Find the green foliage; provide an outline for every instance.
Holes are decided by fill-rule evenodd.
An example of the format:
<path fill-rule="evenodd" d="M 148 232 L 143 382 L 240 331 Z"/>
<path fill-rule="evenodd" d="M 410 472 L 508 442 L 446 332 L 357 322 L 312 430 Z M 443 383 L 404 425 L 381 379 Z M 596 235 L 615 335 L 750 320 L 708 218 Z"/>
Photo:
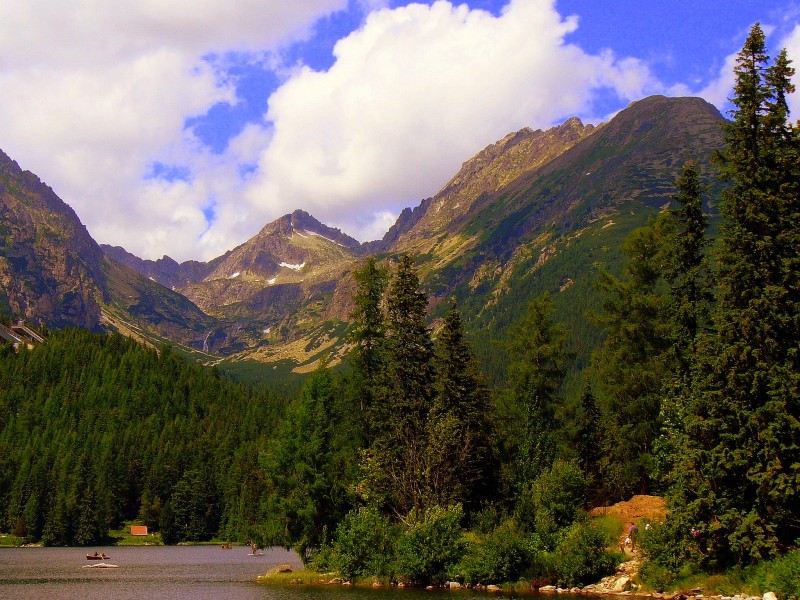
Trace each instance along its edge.
<path fill-rule="evenodd" d="M 497 584 L 517 581 L 525 575 L 542 577 L 544 569 L 538 569 L 534 566 L 542 562 L 543 553 L 537 537 L 521 530 L 513 520 L 508 520 L 492 531 L 480 537 L 478 541 L 469 543 L 465 553 L 456 570 L 456 577 L 468 584 Z"/>
<path fill-rule="evenodd" d="M 388 519 L 380 514 L 375 508 L 364 507 L 347 513 L 338 525 L 332 545 L 330 564 L 343 578 L 350 580 L 368 576 L 391 577 L 393 570 L 395 543 L 397 532 Z"/>
<path fill-rule="evenodd" d="M 405 254 L 398 265 L 389 285 L 386 303 L 386 365 L 380 374 L 375 396 L 375 418 L 371 424 L 375 431 L 368 459 L 382 466 L 380 473 L 365 467 L 365 473 L 380 476 L 364 480 L 364 486 L 369 496 L 385 498 L 397 514 L 406 514 L 413 509 L 424 507 L 429 496 L 426 457 L 428 419 L 435 392 L 434 351 L 430 331 L 426 323 L 427 298 L 419 289 L 419 281 L 411 257 Z"/>
<path fill-rule="evenodd" d="M 529 303 L 527 312 L 511 331 L 505 345 L 511 359 L 509 374 L 512 396 L 522 415 L 521 431 L 517 433 L 517 444 L 516 457 L 517 465 L 516 484 L 519 489 L 523 488 L 551 465 L 556 453 L 556 445 L 552 427 L 559 390 L 563 381 L 568 354 L 564 347 L 567 331 L 553 320 L 553 303 L 549 294 L 544 294 Z"/>
<path fill-rule="evenodd" d="M 278 544 L 295 548 L 304 561 L 308 561 L 321 545 L 323 531 L 334 530 L 340 519 L 350 510 L 352 499 L 347 489 L 349 470 L 357 455 L 357 448 L 352 446 L 350 438 L 342 410 L 336 403 L 337 394 L 330 371 L 323 364 L 306 382 L 298 402 L 290 408 L 279 435 L 272 442 L 263 458 L 263 465 L 267 479 L 267 517 L 271 522 L 282 524 L 282 530 L 276 528 L 260 542 L 268 544 Z"/>
<path fill-rule="evenodd" d="M 703 566 L 720 570 L 730 565 L 754 563 L 786 550 L 800 535 L 800 503 L 796 500 L 800 475 L 800 341 L 800 244 L 800 172 L 798 165 L 800 134 L 787 118 L 786 96 L 792 89 L 792 70 L 784 52 L 771 65 L 760 26 L 756 23 L 737 58 L 733 119 L 725 128 L 726 146 L 718 153 L 723 173 L 732 185 L 723 193 L 721 211 L 725 218 L 718 255 L 719 275 L 718 309 L 715 315 L 716 332 L 698 356 L 696 372 L 704 374 L 686 406 L 686 445 L 680 456 L 673 499 L 684 520 L 695 523 L 706 538 Z"/>
<path fill-rule="evenodd" d="M 645 558 L 642 570 L 642 578 L 647 585 L 658 591 L 665 591 L 678 577 L 681 572 L 697 570 L 700 558 L 700 547 L 697 539 L 691 535 L 691 526 L 681 521 L 673 514 L 663 523 L 650 523 L 650 529 L 639 527 L 639 538 L 637 543 Z"/>
<path fill-rule="evenodd" d="M 559 533 L 568 527 L 581 516 L 585 500 L 586 479 L 582 470 L 576 462 L 559 460 L 551 468 L 544 472 L 522 493 L 517 510 L 519 520 L 531 531 L 536 531 L 547 547 L 552 548 L 555 544 Z"/>
<path fill-rule="evenodd" d="M 575 522 L 575 523 L 565 531 L 563 540 L 556 549 L 553 556 L 553 569 L 557 584 L 566 587 L 581 586 L 597 580 L 614 572 L 617 561 L 616 555 L 608 551 L 609 541 L 602 531 L 590 521 Z"/>
<path fill-rule="evenodd" d="M 0 353 L 0 530 L 20 532 L 29 542 L 40 541 L 48 545 L 97 544 L 107 539 L 109 529 L 145 514 L 151 526 L 172 519 L 173 530 L 166 537 L 175 542 L 187 539 L 206 539 L 228 524 L 231 538 L 244 537 L 248 526 L 257 520 L 240 495 L 251 488 L 251 477 L 258 467 L 252 444 L 263 444 L 282 405 L 275 398 L 229 383 L 215 372 L 178 358 L 167 346 L 159 353 L 117 335 L 101 336 L 77 330 L 53 331 L 46 343 L 18 353 Z"/>
<path fill-rule="evenodd" d="M 779 558 L 762 564 L 758 569 L 755 578 L 758 582 L 761 590 L 774 592 L 780 600 L 800 600 L 800 550 L 795 550 Z"/>
<path fill-rule="evenodd" d="M 478 373 L 474 358 L 466 340 L 462 320 L 454 299 L 445 319 L 437 341 L 436 370 L 436 395 L 430 412 L 427 430 L 426 465 L 427 491 L 430 504 L 449 505 L 460 502 L 476 506 L 490 494 L 493 460 L 490 440 L 494 432 L 488 391 Z"/>
<path fill-rule="evenodd" d="M 634 231 L 626 240 L 623 249 L 628 258 L 623 277 L 619 278 L 606 271 L 601 271 L 597 284 L 604 297 L 602 311 L 594 316 L 597 322 L 605 326 L 608 334 L 605 344 L 593 356 L 594 380 L 598 383 L 594 388 L 603 411 L 605 432 L 601 468 L 606 497 L 613 500 L 621 500 L 637 493 L 650 494 L 655 467 L 653 444 L 658 434 L 662 387 L 670 371 L 669 350 L 671 343 L 671 326 L 667 310 L 668 303 L 662 279 L 671 226 L 668 220 L 660 217 L 647 226 Z"/>
<path fill-rule="evenodd" d="M 396 576 L 398 580 L 416 584 L 442 584 L 454 570 L 464 552 L 463 531 L 460 524 L 464 513 L 460 504 L 449 508 L 434 506 L 421 511 L 412 511 L 405 520 L 396 546 Z"/>

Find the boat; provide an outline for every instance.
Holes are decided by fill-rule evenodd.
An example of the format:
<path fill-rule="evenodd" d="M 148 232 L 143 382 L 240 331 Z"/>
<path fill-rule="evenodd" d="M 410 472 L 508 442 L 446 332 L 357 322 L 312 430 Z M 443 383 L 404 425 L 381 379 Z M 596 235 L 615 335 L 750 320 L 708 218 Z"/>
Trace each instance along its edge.
<path fill-rule="evenodd" d="M 111 558 L 107 556 L 103 553 L 99 554 L 95 552 L 95 554 L 93 555 L 87 554 L 86 557 L 87 560 L 107 560 Z"/>

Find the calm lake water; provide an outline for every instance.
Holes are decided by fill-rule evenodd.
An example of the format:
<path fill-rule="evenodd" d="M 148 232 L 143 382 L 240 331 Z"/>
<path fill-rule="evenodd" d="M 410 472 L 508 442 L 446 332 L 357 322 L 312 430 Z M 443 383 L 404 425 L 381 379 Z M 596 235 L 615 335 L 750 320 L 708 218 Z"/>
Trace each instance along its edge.
<path fill-rule="evenodd" d="M 256 583 L 255 578 L 278 564 L 290 564 L 299 568 L 301 564 L 296 554 L 279 549 L 265 550 L 262 556 L 249 556 L 250 547 L 235 547 L 230 551 L 211 546 L 150 547 L 56 548 L 0 548 L 0 598 L 16 600 L 37 599 L 131 599 L 150 598 L 227 600 L 231 599 L 308 600 L 419 600 L 433 596 L 463 600 L 475 598 L 493 598 L 497 596 L 483 593 L 391 589 L 357 589 L 340 586 L 297 586 L 273 587 Z M 87 568 L 93 561 L 87 561 L 85 555 L 96 551 L 105 553 L 118 568 Z M 568 600 L 561 594 L 558 600 Z M 505 600 L 513 596 L 504 595 Z"/>

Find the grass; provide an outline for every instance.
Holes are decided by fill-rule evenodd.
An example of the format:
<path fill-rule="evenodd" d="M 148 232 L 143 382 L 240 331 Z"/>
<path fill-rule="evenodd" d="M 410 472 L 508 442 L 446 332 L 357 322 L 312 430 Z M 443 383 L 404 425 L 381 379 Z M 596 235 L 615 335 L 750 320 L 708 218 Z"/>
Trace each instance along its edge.
<path fill-rule="evenodd" d="M 19 537 L 9 534 L 0 534 L 0 547 L 18 547 L 22 546 L 24 542 L 24 538 Z"/>
<path fill-rule="evenodd" d="M 334 573 L 321 573 L 307 569 L 289 572 L 278 572 L 279 566 L 256 578 L 258 582 L 273 585 L 317 585 L 330 582 L 337 575 Z"/>
<path fill-rule="evenodd" d="M 137 524 L 129 521 L 124 523 L 122 529 L 113 530 L 109 530 L 109 538 L 114 540 L 113 545 L 120 546 L 144 546 L 163 545 L 160 534 L 156 533 L 151 533 L 146 536 L 133 536 L 130 532 L 130 525 Z"/>

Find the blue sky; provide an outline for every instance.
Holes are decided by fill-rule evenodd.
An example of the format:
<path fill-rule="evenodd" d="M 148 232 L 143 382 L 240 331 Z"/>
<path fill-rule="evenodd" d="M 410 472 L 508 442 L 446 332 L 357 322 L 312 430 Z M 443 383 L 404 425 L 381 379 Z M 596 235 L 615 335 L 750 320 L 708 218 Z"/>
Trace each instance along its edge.
<path fill-rule="evenodd" d="M 700 95 L 726 111 L 733 60 L 753 22 L 762 22 L 773 56 L 784 45 L 800 61 L 800 3 L 796 0 L 715 0 L 690 2 L 569 0 L 486 0 L 412 3 L 395 0 L 307 0 L 293 4 L 277 0 L 130 0 L 33 0 L 0 6 L 0 148 L 55 189 L 76 211 L 97 241 L 120 245 L 144 258 L 210 259 L 245 241 L 270 221 L 299 207 L 361 240 L 379 238 L 403 208 L 435 194 L 470 156 L 520 127 L 547 128 L 575 115 L 594 124 L 607 119 L 631 102 L 651 94 Z"/>

